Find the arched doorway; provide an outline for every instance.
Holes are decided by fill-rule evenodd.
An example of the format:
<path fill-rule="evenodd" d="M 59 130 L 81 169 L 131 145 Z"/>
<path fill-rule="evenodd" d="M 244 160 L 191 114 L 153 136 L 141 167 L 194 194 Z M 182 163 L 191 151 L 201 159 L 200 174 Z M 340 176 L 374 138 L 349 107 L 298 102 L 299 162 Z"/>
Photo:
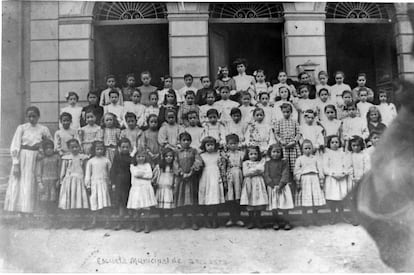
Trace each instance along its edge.
<path fill-rule="evenodd" d="M 231 76 L 237 73 L 230 63 L 239 57 L 247 58 L 249 65 L 247 73 L 251 74 L 256 69 L 260 68 L 264 69 L 267 75 L 267 80 L 269 81 L 275 78 L 278 70 L 283 68 L 283 13 L 283 6 L 279 3 L 217 3 L 210 4 L 209 11 L 210 15 L 209 22 L 210 60 L 210 73 L 213 78 L 216 75 L 218 66 L 226 64 L 230 66 Z"/>
<path fill-rule="evenodd" d="M 152 73 L 153 85 L 160 85 L 160 77 L 169 72 L 169 54 L 167 9 L 165 3 L 133 2 L 102 2 L 96 4 L 94 8 L 95 54 L 95 79 L 96 87 L 102 88 L 106 86 L 104 78 L 108 74 L 113 74 L 117 77 L 118 85 L 125 85 L 125 78 L 128 73 L 134 73 L 139 84 L 139 76 L 141 72 L 147 70 Z"/>
<path fill-rule="evenodd" d="M 352 87 L 356 86 L 357 73 L 362 72 L 367 74 L 367 86 L 372 88 L 376 93 L 379 88 L 391 89 L 392 80 L 398 76 L 396 53 L 396 45 L 393 33 L 393 4 L 350 2 L 329 2 L 326 7 L 326 40 L 327 62 L 328 69 L 331 74 L 336 70 L 340 70 L 344 71 L 347 77 L 346 81 Z M 334 83 L 333 76 L 330 80 Z"/>

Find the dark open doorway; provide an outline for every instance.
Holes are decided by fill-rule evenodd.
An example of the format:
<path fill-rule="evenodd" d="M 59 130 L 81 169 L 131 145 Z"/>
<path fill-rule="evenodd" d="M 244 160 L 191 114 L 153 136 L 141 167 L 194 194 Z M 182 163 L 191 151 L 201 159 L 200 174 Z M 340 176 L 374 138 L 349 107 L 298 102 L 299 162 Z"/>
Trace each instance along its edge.
<path fill-rule="evenodd" d="M 95 75 L 96 87 L 103 88 L 106 86 L 104 78 L 108 74 L 114 74 L 117 78 L 118 86 L 125 85 L 125 78 L 128 73 L 135 73 L 138 85 L 140 82 L 140 72 L 147 70 L 152 73 L 152 83 L 155 87 L 160 85 L 160 77 L 169 72 L 168 24 L 155 24 L 147 25 L 139 24 L 136 25 L 95 26 Z"/>
<path fill-rule="evenodd" d="M 261 68 L 265 70 L 268 82 L 275 79 L 279 70 L 283 69 L 283 55 L 282 24 L 272 23 L 240 23 L 236 24 L 230 23 L 212 23 L 209 25 L 210 43 L 210 72 L 213 79 L 216 75 L 218 66 L 226 64 L 230 66 L 230 73 L 232 76 L 238 74 L 232 63 L 237 57 L 242 57 L 248 60 L 248 66 L 247 73 L 252 74 L 254 70 Z"/>
<path fill-rule="evenodd" d="M 356 86 L 357 73 L 362 72 L 367 73 L 367 86 L 373 89 L 376 95 L 379 88 L 388 88 L 391 84 L 392 80 L 398 76 L 396 55 L 395 42 L 393 35 L 392 24 L 336 24 L 326 24 L 326 38 L 327 64 L 330 75 L 330 84 L 334 84 L 334 80 L 333 75 L 335 71 L 340 70 L 344 71 L 346 78 L 346 83 L 352 87 Z"/>

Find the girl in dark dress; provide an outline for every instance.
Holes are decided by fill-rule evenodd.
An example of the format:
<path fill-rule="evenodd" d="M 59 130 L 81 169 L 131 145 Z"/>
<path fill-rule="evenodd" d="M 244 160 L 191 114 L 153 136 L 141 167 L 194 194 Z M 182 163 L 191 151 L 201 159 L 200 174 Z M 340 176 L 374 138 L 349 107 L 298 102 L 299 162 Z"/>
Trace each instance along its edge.
<path fill-rule="evenodd" d="M 131 186 L 131 182 L 130 165 L 132 160 L 130 155 L 131 147 L 132 149 L 129 139 L 123 137 L 119 142 L 120 151 L 115 155 L 111 170 L 111 179 L 112 185 L 114 190 L 112 198 L 112 204 L 119 206 L 119 218 L 118 223 L 115 228 L 115 230 L 121 230 L 121 219 L 125 216 L 127 203 L 129 192 Z"/>

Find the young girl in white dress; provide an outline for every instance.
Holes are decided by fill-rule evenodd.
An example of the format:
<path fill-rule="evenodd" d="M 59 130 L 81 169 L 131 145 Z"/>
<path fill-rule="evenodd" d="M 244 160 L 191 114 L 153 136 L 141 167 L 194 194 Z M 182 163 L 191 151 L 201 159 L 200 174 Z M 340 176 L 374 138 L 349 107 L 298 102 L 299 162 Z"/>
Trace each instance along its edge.
<path fill-rule="evenodd" d="M 9 211 L 23 213 L 28 215 L 34 212 L 36 196 L 35 168 L 42 140 L 48 139 L 52 139 L 49 129 L 45 126 L 38 123 L 40 112 L 37 107 L 32 106 L 26 109 L 26 117 L 28 122 L 18 126 L 12 140 L 10 147 L 12 162 L 12 166 L 4 203 L 4 210 Z M 20 225 L 24 228 L 24 222 Z"/>
<path fill-rule="evenodd" d="M 288 76 L 287 78 L 287 73 L 284 71 L 279 71 L 278 76 L 277 78 L 279 82 L 273 85 L 272 90 L 269 95 L 269 100 L 272 107 L 273 105 L 276 100 L 276 98 L 281 97 L 280 92 L 280 88 L 283 87 L 287 88 L 288 89 L 291 96 L 298 96 L 296 95 L 296 91 L 295 86 L 287 83 Z"/>
<path fill-rule="evenodd" d="M 77 139 L 79 140 L 78 130 L 71 128 L 72 118 L 71 114 L 66 112 L 62 112 L 60 116 L 60 122 L 62 126 L 61 129 L 57 130 L 55 133 L 54 141 L 55 143 L 55 150 L 57 151 L 60 156 L 62 156 L 69 153 L 69 149 L 67 146 L 67 142 L 71 139 Z"/>
<path fill-rule="evenodd" d="M 259 146 L 249 146 L 246 151 L 245 161 L 243 163 L 243 167 L 242 169 L 244 178 L 243 183 L 240 201 L 240 205 L 246 205 L 247 210 L 249 213 L 249 222 L 247 226 L 248 229 L 253 229 L 254 227 L 263 228 L 261 221 L 261 211 L 266 209 L 269 202 L 266 187 L 264 180 L 264 172 L 265 160 L 262 159 Z"/>
<path fill-rule="evenodd" d="M 291 117 L 294 121 L 298 122 L 298 119 L 299 115 L 297 110 L 295 106 L 292 104 L 291 99 L 291 94 L 289 88 L 282 86 L 279 90 L 281 100 L 272 103 L 274 103 L 274 112 L 275 120 L 277 121 L 283 119 L 283 116 L 281 106 L 286 103 L 292 106 L 292 112 Z"/>
<path fill-rule="evenodd" d="M 130 165 L 131 179 L 131 185 L 127 205 L 127 209 L 137 210 L 138 218 L 134 229 L 137 233 L 142 231 L 142 221 L 144 224 L 144 233 L 150 233 L 150 222 L 149 218 L 150 212 L 150 208 L 156 206 L 157 202 L 151 182 L 153 177 L 151 166 L 148 155 L 143 148 L 138 148 L 133 160 L 133 164 Z"/>
<path fill-rule="evenodd" d="M 303 145 L 304 141 L 305 140 L 309 140 L 312 144 L 313 150 L 312 154 L 313 154 L 317 153 L 318 159 L 319 157 L 319 153 L 322 153 L 324 148 L 325 143 L 324 138 L 323 132 L 323 128 L 314 122 L 315 118 L 315 114 L 313 110 L 307 110 L 304 114 L 305 123 L 301 125 L 300 124 L 300 129 L 301 137 L 300 144 Z"/>
<path fill-rule="evenodd" d="M 246 146 L 259 146 L 261 154 L 266 153 L 269 145 L 275 143 L 275 137 L 273 133 L 272 129 L 269 125 L 264 122 L 265 115 L 263 109 L 257 107 L 253 112 L 253 116 L 254 122 L 248 125 L 245 134 L 245 142 Z"/>
<path fill-rule="evenodd" d="M 370 170 L 371 166 L 370 158 L 368 154 L 364 149 L 365 147 L 364 142 L 362 138 L 358 136 L 355 136 L 350 139 L 349 146 L 351 166 L 351 180 L 348 182 L 351 184 L 348 188 L 348 193 L 350 193 L 356 184 L 361 180 L 362 176 Z M 355 227 L 359 224 L 357 216 L 357 212 L 354 206 L 355 205 L 352 200 L 354 199 L 351 195 L 350 197 L 349 205 L 352 211 L 353 217 L 351 222 Z"/>
<path fill-rule="evenodd" d="M 86 163 L 85 182 L 87 190 L 90 195 L 90 208 L 93 214 L 91 222 L 87 229 L 94 228 L 96 225 L 97 216 L 99 212 L 103 212 L 106 218 L 105 229 L 109 229 L 110 225 L 109 220 L 110 214 L 108 210 L 111 205 L 110 191 L 111 189 L 110 175 L 111 163 L 109 159 L 105 157 L 105 149 L 103 141 L 94 141 L 92 149 L 92 158 Z"/>
<path fill-rule="evenodd" d="M 272 91 L 272 87 L 270 87 L 270 83 L 266 81 L 266 76 L 263 69 L 258 69 L 252 74 L 255 78 L 256 82 L 253 86 L 253 89 L 251 90 L 252 100 L 252 104 L 254 105 L 259 101 L 258 96 L 259 94 L 264 92 L 268 94 Z"/>
<path fill-rule="evenodd" d="M 395 105 L 392 103 L 388 103 L 387 100 L 388 95 L 387 91 L 383 90 L 379 90 L 379 104 L 377 107 L 380 111 L 382 119 L 382 122 L 388 127 L 395 118 L 397 115 L 397 111 Z"/>
<path fill-rule="evenodd" d="M 336 109 L 334 105 L 327 105 L 324 110 L 325 114 L 326 114 L 327 120 L 321 122 L 321 125 L 324 129 L 325 145 L 326 147 L 326 137 L 328 136 L 335 135 L 339 137 L 342 141 L 341 135 L 342 129 L 342 121 L 338 120 L 337 118 L 337 114 Z"/>
<path fill-rule="evenodd" d="M 79 98 L 78 94 L 72 91 L 71 91 L 67 93 L 66 98 L 67 101 L 69 105 L 66 107 L 62 108 L 60 114 L 64 113 L 65 112 L 71 114 L 72 118 L 71 128 L 77 130 L 80 128 L 80 123 L 82 111 L 82 107 L 76 105 L 78 104 Z M 62 126 L 60 123 L 60 128 L 62 128 Z"/>
<path fill-rule="evenodd" d="M 336 83 L 332 86 L 331 87 L 330 92 L 331 90 L 331 99 L 336 103 L 337 107 L 341 107 L 343 104 L 342 95 L 345 90 L 350 91 L 351 91 L 351 87 L 347 84 L 344 83 L 345 75 L 342 71 L 336 71 L 334 75 Z M 352 94 L 351 92 L 351 96 L 352 98 Z"/>
<path fill-rule="evenodd" d="M 83 153 L 90 156 L 92 152 L 91 151 L 92 146 L 94 141 L 102 140 L 102 136 L 103 136 L 101 127 L 99 127 L 96 123 L 96 115 L 93 110 L 88 110 L 85 114 L 85 118 L 87 125 L 86 125 L 79 130 L 79 134 L 78 134 L 80 139 L 83 151 Z"/>
<path fill-rule="evenodd" d="M 170 148 L 165 148 L 162 152 L 160 163 L 154 168 L 152 181 L 154 186 L 156 189 L 155 195 L 157 200 L 157 204 L 156 208 L 158 208 L 160 215 L 160 228 L 164 227 L 171 228 L 172 224 L 171 218 L 173 213 L 171 211 L 175 208 L 174 199 L 174 189 L 175 177 L 173 169 L 173 165 L 175 157 L 174 151 Z M 165 220 L 165 216 L 169 217 L 169 221 L 166 225 Z"/>
<path fill-rule="evenodd" d="M 191 137 L 192 141 L 192 147 L 198 149 L 200 148 L 202 137 L 203 129 L 204 128 L 200 126 L 198 115 L 198 113 L 194 110 L 187 112 L 187 119 L 189 123 L 189 124 L 186 128 L 185 126 L 185 131 L 189 133 Z"/>
<path fill-rule="evenodd" d="M 302 207 L 302 217 L 305 226 L 308 225 L 307 210 L 311 207 L 313 214 L 313 222 L 315 225 L 319 225 L 319 220 L 317 216 L 318 208 L 326 204 L 325 198 L 322 190 L 323 188 L 324 176 L 322 168 L 319 163 L 317 158 L 313 154 L 313 146 L 311 140 L 304 140 L 302 146 L 302 151 L 303 155 L 296 160 L 294 174 L 297 184 L 297 188 L 298 190 L 296 198 L 296 205 Z"/>
<path fill-rule="evenodd" d="M 263 92 L 258 95 L 258 99 L 259 103 L 258 102 L 257 107 L 259 107 L 263 109 L 265 115 L 264 122 L 266 124 L 270 127 L 274 127 L 273 126 L 276 121 L 275 114 L 273 107 L 270 106 L 269 101 L 269 94 L 265 92 Z"/>
<path fill-rule="evenodd" d="M 323 171 L 325 175 L 325 196 L 331 211 L 330 224 L 335 224 L 338 220 L 340 218 L 345 221 L 343 214 L 344 205 L 343 204 L 343 200 L 346 196 L 348 192 L 349 182 L 351 179 L 351 167 L 348 155 L 340 149 L 341 143 L 338 136 L 329 136 L 327 139 L 327 148 L 323 157 Z"/>
<path fill-rule="evenodd" d="M 225 135 L 227 136 L 231 134 L 236 134 L 239 138 L 239 146 L 243 146 L 245 138 L 245 132 L 247 127 L 247 123 L 243 123 L 241 119 L 241 112 L 239 108 L 232 108 L 230 113 L 232 120 L 228 122 L 225 126 Z"/>
<path fill-rule="evenodd" d="M 318 79 L 319 83 L 316 86 L 316 94 L 318 98 L 320 95 L 320 91 L 321 89 L 325 89 L 329 92 L 328 93 L 329 100 L 333 100 L 331 99 L 331 95 L 330 88 L 332 87 L 327 84 L 328 82 L 329 77 L 326 71 L 320 71 L 318 74 Z"/>
<path fill-rule="evenodd" d="M 253 112 L 256 107 L 255 107 L 251 104 L 252 102 L 252 97 L 250 93 L 246 92 L 242 92 L 241 95 L 241 104 L 238 108 L 240 109 L 242 115 L 241 119 L 243 123 L 250 123 L 252 122 Z"/>
<path fill-rule="evenodd" d="M 203 127 L 203 131 L 201 135 L 201 139 L 203 140 L 204 138 L 209 136 L 215 138 L 221 148 L 223 146 L 225 145 L 225 125 L 222 123 L 218 121 L 218 111 L 215 109 L 211 109 L 207 112 L 208 122 L 205 123 Z"/>
<path fill-rule="evenodd" d="M 222 169 L 224 162 L 223 158 L 218 150 L 219 145 L 214 137 L 207 136 L 202 141 L 201 148 L 203 152 L 200 156 L 204 164 L 201 176 L 199 181 L 198 202 L 200 206 L 203 206 L 204 218 L 205 224 L 207 228 L 218 228 L 218 219 L 217 221 L 218 205 L 225 203 L 224 192 L 224 186 L 227 182 L 226 173 Z M 207 216 L 210 212 L 212 215 L 211 219 Z"/>
<path fill-rule="evenodd" d="M 301 97 L 297 102 L 295 105 L 297 110 L 299 114 L 299 124 L 301 125 L 305 123 L 304 115 L 306 110 L 312 110 L 316 113 L 317 112 L 316 101 L 315 99 L 310 99 L 309 96 L 309 89 L 307 85 L 301 85 L 298 89 L 298 91 Z"/>
<path fill-rule="evenodd" d="M 321 88 L 317 93 L 317 98 L 315 99 L 316 103 L 315 103 L 317 111 L 318 120 L 321 122 L 323 122 L 327 120 L 328 119 L 324 111 L 326 106 L 331 105 L 335 105 L 335 104 L 331 99 L 330 101 L 329 93 L 328 89 L 324 88 Z"/>
<path fill-rule="evenodd" d="M 70 150 L 70 154 L 65 155 L 62 157 L 62 161 L 60 177 L 60 185 L 59 208 L 69 213 L 79 212 L 79 210 L 85 209 L 89 209 L 89 200 L 84 179 L 85 171 L 85 166 L 89 156 L 80 153 L 81 148 L 78 139 L 72 139 L 67 142 L 67 144 Z M 72 224 L 68 227 L 72 228 L 74 225 Z M 85 228 L 84 223 L 81 227 Z"/>
<path fill-rule="evenodd" d="M 275 220 L 272 229 L 277 230 L 283 227 L 284 230 L 290 230 L 292 227 L 286 218 L 288 214 L 288 210 L 294 208 L 293 198 L 289 183 L 290 181 L 289 165 L 287 160 L 283 158 L 283 153 L 282 148 L 279 143 L 271 144 L 268 151 L 269 160 L 265 163 L 264 178 L 267 188 L 269 203 L 266 210 L 272 211 Z M 282 211 L 282 217 L 278 218 L 278 211 Z"/>

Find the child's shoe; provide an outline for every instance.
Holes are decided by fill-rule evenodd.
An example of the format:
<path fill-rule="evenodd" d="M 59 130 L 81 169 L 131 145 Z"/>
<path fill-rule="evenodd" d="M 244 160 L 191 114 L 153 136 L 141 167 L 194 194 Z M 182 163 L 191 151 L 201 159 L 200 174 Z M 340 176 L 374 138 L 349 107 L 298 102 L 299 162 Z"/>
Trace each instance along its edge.
<path fill-rule="evenodd" d="M 192 216 L 192 230 L 196 230 L 195 231 L 199 230 L 199 227 L 197 223 L 197 218 L 196 216 Z"/>
<path fill-rule="evenodd" d="M 142 227 L 141 227 L 140 223 L 137 222 L 135 226 L 134 227 L 134 231 L 137 232 L 137 233 L 142 231 Z"/>
<path fill-rule="evenodd" d="M 233 221 L 231 219 L 227 221 L 225 225 L 226 227 L 230 227 L 234 225 Z"/>
<path fill-rule="evenodd" d="M 275 230 L 279 230 L 280 228 L 280 227 L 276 222 L 273 226 L 274 231 Z"/>
<path fill-rule="evenodd" d="M 291 230 L 293 228 L 291 224 L 289 223 L 287 223 L 285 224 L 283 229 L 287 231 Z"/>
<path fill-rule="evenodd" d="M 262 223 L 260 218 L 257 218 L 256 221 L 256 227 L 260 229 L 264 228 L 264 225 Z"/>
<path fill-rule="evenodd" d="M 245 225 L 243 221 L 239 220 L 237 220 L 236 223 L 236 225 L 240 227 L 244 227 Z"/>

